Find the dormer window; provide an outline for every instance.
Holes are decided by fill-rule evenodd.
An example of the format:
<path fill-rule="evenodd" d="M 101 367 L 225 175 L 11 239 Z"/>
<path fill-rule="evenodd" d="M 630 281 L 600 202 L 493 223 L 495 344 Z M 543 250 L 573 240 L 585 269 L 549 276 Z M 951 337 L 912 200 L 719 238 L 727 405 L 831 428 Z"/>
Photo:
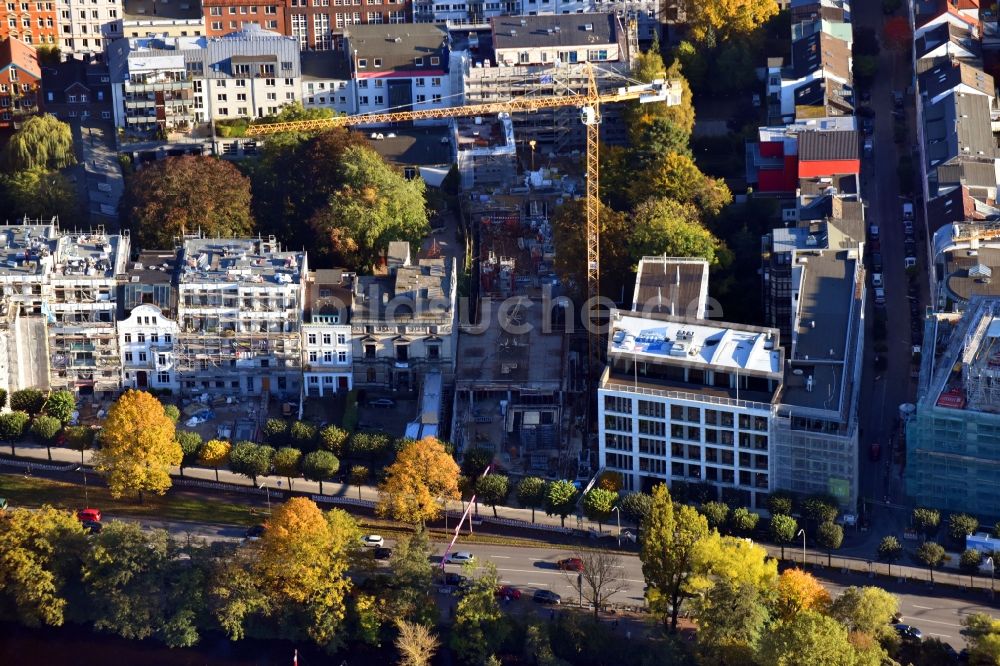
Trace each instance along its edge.
<path fill-rule="evenodd" d="M 415 66 L 419 67 L 423 67 L 424 63 L 422 57 L 418 57 L 414 59 L 414 62 Z"/>
<path fill-rule="evenodd" d="M 360 69 L 366 68 L 368 63 L 367 59 L 362 58 L 357 61 L 358 63 L 358 68 L 362 68 Z"/>

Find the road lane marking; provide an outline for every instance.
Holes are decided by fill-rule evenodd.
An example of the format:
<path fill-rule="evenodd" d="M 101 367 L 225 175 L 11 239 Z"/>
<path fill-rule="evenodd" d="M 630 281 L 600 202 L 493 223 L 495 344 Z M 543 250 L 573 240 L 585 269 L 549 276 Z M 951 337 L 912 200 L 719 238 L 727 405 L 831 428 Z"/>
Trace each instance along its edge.
<path fill-rule="evenodd" d="M 949 635 L 945 635 L 931 632 L 926 632 L 928 635 L 937 637 L 942 638 L 951 638 L 953 637 Z"/>
<path fill-rule="evenodd" d="M 935 608 L 931 607 L 923 606 L 915 604 L 913 606 L 916 608 L 927 610 L 936 610 Z"/>
<path fill-rule="evenodd" d="M 494 555 L 490 555 L 489 557 L 488 555 L 488 559 L 511 559 L 511 556 Z"/>
<path fill-rule="evenodd" d="M 911 616 L 916 618 L 921 623 L 926 623 L 926 622 L 944 625 L 954 627 L 961 627 L 961 625 L 959 624 L 941 621 L 925 618 L 918 616 Z"/>

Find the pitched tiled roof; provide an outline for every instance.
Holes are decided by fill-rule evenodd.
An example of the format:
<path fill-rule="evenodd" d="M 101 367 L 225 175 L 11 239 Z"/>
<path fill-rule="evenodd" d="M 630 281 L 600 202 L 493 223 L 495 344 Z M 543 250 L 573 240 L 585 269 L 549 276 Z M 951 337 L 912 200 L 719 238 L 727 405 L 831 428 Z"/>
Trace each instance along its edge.
<path fill-rule="evenodd" d="M 800 161 L 839 160 L 859 160 L 859 137 L 857 131 L 851 130 L 845 131 L 806 131 L 799 134 L 798 152 Z"/>
<path fill-rule="evenodd" d="M 40 79 L 42 74 L 35 48 L 14 37 L 10 37 L 0 42 L 0 67 L 15 66 L 21 70 Z"/>

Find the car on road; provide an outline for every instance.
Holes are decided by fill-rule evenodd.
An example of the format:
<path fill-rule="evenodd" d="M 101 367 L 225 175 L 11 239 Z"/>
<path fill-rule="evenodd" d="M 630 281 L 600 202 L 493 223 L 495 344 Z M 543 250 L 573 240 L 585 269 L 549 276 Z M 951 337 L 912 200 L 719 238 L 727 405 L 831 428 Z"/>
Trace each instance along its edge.
<path fill-rule="evenodd" d="M 258 524 L 251 527 L 247 529 L 245 533 L 245 537 L 247 540 L 254 541 L 259 540 L 263 535 L 266 529 L 263 524 Z"/>
<path fill-rule="evenodd" d="M 391 408 L 395 406 L 395 401 L 389 398 L 379 398 L 368 401 L 367 406 L 375 408 Z"/>
<path fill-rule="evenodd" d="M 866 138 L 864 141 L 864 153 L 867 158 L 873 156 L 874 149 L 873 140 L 872 138 Z"/>
<path fill-rule="evenodd" d="M 374 550 L 374 556 L 376 560 L 387 560 L 391 558 L 392 552 L 392 548 L 383 547 L 379 547 Z"/>
<path fill-rule="evenodd" d="M 536 603 L 545 604 L 552 604 L 557 605 L 561 603 L 561 595 L 546 589 L 537 589 L 533 595 L 533 599 Z"/>
<path fill-rule="evenodd" d="M 101 510 L 96 508 L 86 508 L 78 511 L 77 514 L 77 518 L 81 523 L 92 522 L 101 522 L 102 518 Z"/>
<path fill-rule="evenodd" d="M 869 138 L 873 134 L 874 128 L 874 123 L 873 119 L 869 118 L 864 118 L 862 121 L 862 126 L 864 134 Z"/>
<path fill-rule="evenodd" d="M 577 557 L 573 557 L 560 560 L 557 563 L 557 568 L 561 570 L 568 571 L 582 572 L 584 569 L 584 565 L 581 559 Z"/>
<path fill-rule="evenodd" d="M 362 544 L 366 547 L 379 548 L 384 546 L 384 539 L 382 536 L 375 534 L 370 534 L 362 537 Z"/>
<path fill-rule="evenodd" d="M 463 564 L 467 562 L 472 562 L 475 560 L 475 556 L 471 552 L 465 551 L 456 551 L 445 556 L 444 563 L 450 563 Z"/>
<path fill-rule="evenodd" d="M 916 257 L 916 252 L 915 243 L 912 241 L 904 241 L 904 253 L 906 257 Z"/>
<path fill-rule="evenodd" d="M 912 202 L 904 202 L 902 205 L 903 219 L 904 221 L 908 220 L 910 221 L 914 220 L 914 206 Z"/>
<path fill-rule="evenodd" d="M 103 528 L 103 524 L 99 522 L 95 521 L 85 521 L 81 524 L 88 532 L 92 534 L 96 534 L 100 533 Z"/>
<path fill-rule="evenodd" d="M 520 600 L 522 592 L 518 588 L 506 585 L 498 586 L 496 593 L 500 599 L 511 600 Z"/>
<path fill-rule="evenodd" d="M 893 626 L 895 629 L 903 639 L 908 639 L 918 641 L 922 640 L 922 633 L 918 628 L 905 624 L 897 624 Z"/>
<path fill-rule="evenodd" d="M 451 587 L 461 587 L 467 584 L 468 580 L 466 576 L 454 573 L 447 573 L 444 577 L 444 584 Z"/>
<path fill-rule="evenodd" d="M 911 256 L 904 257 L 904 268 L 910 268 L 916 266 L 916 258 Z"/>
<path fill-rule="evenodd" d="M 875 304 L 880 307 L 884 307 L 886 302 L 884 288 L 878 287 L 874 289 L 875 295 Z"/>
<path fill-rule="evenodd" d="M 873 272 L 878 273 L 882 273 L 882 267 L 883 269 L 882 261 L 882 257 L 880 253 L 872 253 L 872 268 Z"/>
<path fill-rule="evenodd" d="M 884 288 L 883 274 L 881 273 L 872 273 L 872 284 L 874 288 Z"/>
<path fill-rule="evenodd" d="M 873 224 L 869 226 L 869 235 L 871 240 L 875 241 L 879 240 L 880 234 L 880 230 L 878 225 Z"/>
<path fill-rule="evenodd" d="M 894 107 L 897 109 L 902 109 L 904 104 L 904 97 L 903 92 L 899 91 L 893 91 L 892 94 Z"/>

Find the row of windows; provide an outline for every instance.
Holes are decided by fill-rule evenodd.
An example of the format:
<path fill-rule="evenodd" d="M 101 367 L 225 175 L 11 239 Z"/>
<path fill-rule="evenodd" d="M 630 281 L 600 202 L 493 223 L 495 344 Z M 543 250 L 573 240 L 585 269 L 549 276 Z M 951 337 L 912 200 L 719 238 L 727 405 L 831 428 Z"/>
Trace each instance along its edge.
<path fill-rule="evenodd" d="M 369 62 L 367 58 L 359 58 L 357 61 L 357 67 L 360 69 L 364 69 L 368 67 Z M 440 65 L 440 57 L 435 56 L 431 56 L 428 58 L 430 66 L 436 66 Z M 415 57 L 413 60 L 413 64 L 417 67 L 423 67 L 425 63 L 424 61 L 424 57 Z M 382 65 L 382 58 L 373 58 L 372 63 L 374 68 L 380 68 Z M 369 17 L 373 16 L 369 13 Z"/>
<path fill-rule="evenodd" d="M 134 336 L 136 342 L 141 344 L 147 342 L 147 337 L 145 333 L 138 333 Z M 160 335 L 157 333 L 151 333 L 148 337 L 150 343 L 160 343 Z M 128 344 L 133 342 L 133 335 L 127 332 L 124 336 L 124 343 Z M 172 343 L 172 335 L 168 333 L 163 335 L 163 341 L 166 343 Z"/>
<path fill-rule="evenodd" d="M 308 344 L 312 345 L 317 344 L 318 338 L 317 334 L 311 333 L 307 335 Z M 332 344 L 332 334 L 324 333 L 326 334 L 322 334 L 322 344 L 327 345 Z M 337 334 L 337 344 L 346 344 L 346 334 Z"/>
<path fill-rule="evenodd" d="M 763 454 L 755 454 L 745 451 L 740 451 L 737 459 L 733 449 L 716 448 L 709 446 L 702 446 L 677 442 L 670 442 L 670 458 L 681 458 L 694 461 L 704 461 L 710 463 L 733 466 L 738 459 L 740 467 L 749 469 L 768 470 L 768 456 Z M 639 437 L 638 453 L 652 456 L 667 457 L 667 441 Z M 622 438 L 609 439 L 605 441 L 606 448 L 621 451 L 632 451 L 632 441 Z"/>
<path fill-rule="evenodd" d="M 35 2 L 34 7 L 35 11 L 54 11 L 53 2 Z M 30 11 L 30 3 L 26 2 L 20 2 L 20 10 L 26 12 Z M 17 10 L 17 3 L 9 2 L 6 5 L 8 11 L 12 12 Z"/>
<path fill-rule="evenodd" d="M 733 412 L 678 405 L 671 405 L 670 414 L 671 421 L 685 421 L 693 423 L 701 423 L 704 410 L 704 424 L 731 427 L 735 424 Z M 639 399 L 638 404 L 638 416 L 666 419 L 666 403 L 651 401 Z M 605 411 L 627 414 L 632 414 L 632 399 L 627 397 L 609 395 L 605 397 Z M 739 414 L 739 428 L 746 430 L 755 430 L 768 431 L 768 421 L 766 417 L 747 414 Z"/>
<path fill-rule="evenodd" d="M 725 430 L 678 425 L 674 424 L 670 427 L 669 439 L 674 440 L 681 440 L 732 447 L 737 440 L 732 430 Z M 631 448 L 631 436 L 609 431 L 631 432 L 630 420 L 623 417 L 606 415 L 606 427 L 605 440 L 609 448 L 627 450 Z M 739 432 L 739 448 L 767 451 L 769 443 L 768 435 L 744 432 Z M 640 419 L 638 431 L 641 435 L 647 435 L 665 440 L 667 436 L 665 424 L 661 422 L 649 421 Z"/>
<path fill-rule="evenodd" d="M 267 20 L 264 25 L 264 29 L 274 30 L 278 30 L 278 24 L 277 20 Z M 223 22 L 219 21 L 213 21 L 211 24 L 211 29 L 215 31 L 223 31 Z M 243 26 L 243 22 L 233 21 L 229 21 L 229 29 L 236 30 Z"/>
<path fill-rule="evenodd" d="M 242 15 L 251 14 L 258 14 L 258 6 L 242 6 L 238 8 L 234 6 L 230 6 L 228 8 L 228 12 L 231 16 L 237 14 L 237 9 Z M 270 15 L 276 15 L 278 8 L 276 5 L 269 5 L 264 7 L 264 13 Z M 223 13 L 223 7 L 210 7 L 210 16 L 221 16 Z"/>
<path fill-rule="evenodd" d="M 670 466 L 670 476 L 675 477 L 704 480 L 704 481 L 764 489 L 768 489 L 768 476 L 766 472 L 758 472 L 742 470 L 738 472 L 732 469 L 720 468 L 680 462 L 672 462 Z M 638 471 L 667 477 L 667 465 L 665 460 L 661 459 L 638 456 Z M 608 452 L 605 456 L 605 463 L 608 468 L 630 471 L 634 468 L 632 456 Z"/>
<path fill-rule="evenodd" d="M 157 361 L 159 365 L 167 365 L 168 361 L 168 354 L 158 354 Z M 133 362 L 134 355 L 133 352 L 125 352 L 124 356 L 124 360 L 127 364 Z M 138 362 L 142 363 L 146 362 L 148 357 L 146 352 L 137 352 Z"/>
<path fill-rule="evenodd" d="M 333 352 L 329 351 L 325 351 L 323 354 L 323 363 L 329 364 L 333 363 Z M 337 363 L 343 364 L 347 362 L 347 351 L 339 351 L 337 354 Z M 318 352 L 314 351 L 310 351 L 308 355 L 309 362 L 313 363 L 317 363 L 319 358 Z"/>

